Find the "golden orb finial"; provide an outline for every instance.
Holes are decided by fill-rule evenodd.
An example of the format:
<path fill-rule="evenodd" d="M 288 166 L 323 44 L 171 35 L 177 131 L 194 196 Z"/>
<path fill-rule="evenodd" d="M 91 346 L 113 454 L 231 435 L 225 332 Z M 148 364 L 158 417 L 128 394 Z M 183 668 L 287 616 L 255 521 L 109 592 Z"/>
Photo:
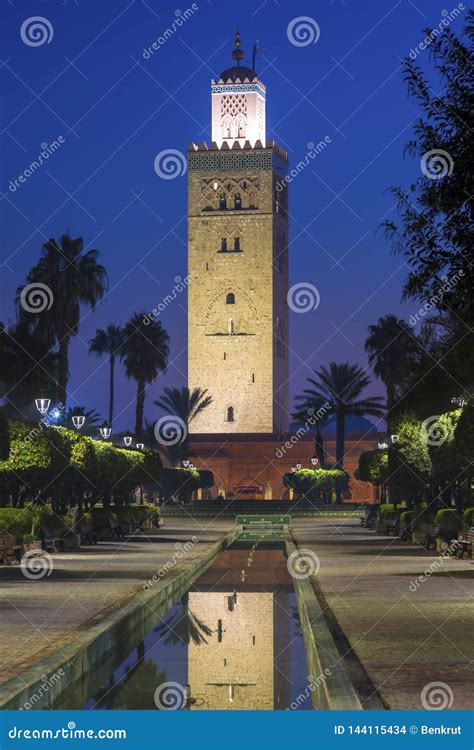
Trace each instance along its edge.
<path fill-rule="evenodd" d="M 244 54 L 244 50 L 240 49 L 241 43 L 240 32 L 239 27 L 237 27 L 235 37 L 235 48 L 232 53 L 232 57 L 237 63 L 237 65 L 240 65 L 240 61 L 244 59 L 245 55 Z"/>

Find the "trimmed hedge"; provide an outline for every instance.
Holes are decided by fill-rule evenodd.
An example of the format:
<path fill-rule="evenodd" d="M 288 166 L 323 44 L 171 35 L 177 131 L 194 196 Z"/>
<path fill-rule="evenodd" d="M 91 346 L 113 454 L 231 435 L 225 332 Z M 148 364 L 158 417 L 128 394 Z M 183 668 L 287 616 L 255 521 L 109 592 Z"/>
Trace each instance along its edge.
<path fill-rule="evenodd" d="M 462 518 L 455 509 L 441 509 L 436 513 L 435 523 L 441 525 L 444 530 L 452 532 L 459 532 L 465 528 L 465 524 Z"/>
<path fill-rule="evenodd" d="M 468 528 L 470 528 L 474 526 L 474 507 L 470 507 L 472 508 L 467 508 L 464 512 L 463 516 L 465 523 Z"/>
<path fill-rule="evenodd" d="M 414 517 L 414 515 L 413 511 L 403 511 L 400 515 L 400 521 L 403 523 L 407 524 L 411 523 Z"/>

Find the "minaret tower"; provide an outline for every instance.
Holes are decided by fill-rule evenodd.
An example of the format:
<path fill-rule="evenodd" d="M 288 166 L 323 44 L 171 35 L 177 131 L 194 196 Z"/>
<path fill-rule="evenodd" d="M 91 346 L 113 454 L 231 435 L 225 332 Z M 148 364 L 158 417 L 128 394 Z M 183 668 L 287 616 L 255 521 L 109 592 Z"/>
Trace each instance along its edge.
<path fill-rule="evenodd" d="M 266 141 L 265 124 L 266 88 L 254 70 L 241 64 L 244 57 L 238 29 L 232 58 L 235 64 L 211 82 L 212 118 L 212 143 L 190 144 L 188 156 L 188 263 L 189 285 L 188 324 L 188 387 L 207 389 L 214 401 L 191 424 L 191 433 L 280 434 L 288 430 L 288 270 L 287 153 L 273 141 Z"/>

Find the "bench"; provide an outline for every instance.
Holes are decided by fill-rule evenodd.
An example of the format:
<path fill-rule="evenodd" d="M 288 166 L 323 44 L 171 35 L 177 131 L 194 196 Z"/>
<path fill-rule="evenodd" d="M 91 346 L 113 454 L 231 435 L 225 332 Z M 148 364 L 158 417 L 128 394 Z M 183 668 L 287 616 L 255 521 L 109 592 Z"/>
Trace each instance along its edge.
<path fill-rule="evenodd" d="M 81 545 L 88 545 L 86 544 L 96 545 L 98 541 L 98 535 L 93 529 L 91 525 L 84 521 L 82 521 L 77 524 L 77 528 L 79 532 L 80 536 L 80 541 Z"/>
<path fill-rule="evenodd" d="M 377 512 L 375 508 L 372 508 L 365 511 L 364 515 L 360 517 L 360 525 L 365 528 L 372 529 L 374 525 L 376 517 Z"/>
<path fill-rule="evenodd" d="M 12 561 L 20 562 L 22 555 L 22 545 L 18 543 L 13 535 L 7 534 L 2 534 L 0 537 L 0 559 L 3 564 L 10 565 Z"/>
<path fill-rule="evenodd" d="M 61 537 L 61 532 L 57 530 L 51 530 L 47 527 L 42 527 L 41 533 L 42 537 L 43 544 L 45 551 L 50 552 L 56 552 L 60 550 L 63 551 L 64 549 L 64 543 Z"/>
<path fill-rule="evenodd" d="M 398 518 L 387 519 L 384 523 L 385 529 L 385 535 L 389 535 L 392 533 L 395 537 L 398 533 L 400 523 L 400 519 Z"/>
<path fill-rule="evenodd" d="M 474 540 L 474 527 L 470 527 L 466 534 L 466 538 L 459 537 L 457 541 L 457 550 L 456 555 L 459 559 L 463 559 L 465 553 L 469 551 L 470 546 L 471 555 L 472 557 L 472 552 Z"/>
<path fill-rule="evenodd" d="M 111 538 L 121 539 L 125 538 L 125 536 L 129 534 L 129 528 L 128 524 L 120 524 L 116 523 L 113 519 L 109 518 L 108 517 L 107 522 L 110 535 Z"/>

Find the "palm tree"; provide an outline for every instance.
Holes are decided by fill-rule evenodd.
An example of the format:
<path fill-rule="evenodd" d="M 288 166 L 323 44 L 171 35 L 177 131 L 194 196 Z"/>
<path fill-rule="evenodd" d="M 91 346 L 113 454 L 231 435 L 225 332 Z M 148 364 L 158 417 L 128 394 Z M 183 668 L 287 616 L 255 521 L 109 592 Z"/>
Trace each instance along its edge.
<path fill-rule="evenodd" d="M 124 363 L 127 377 L 136 381 L 137 387 L 135 432 L 137 439 L 142 439 L 143 432 L 144 409 L 146 385 L 152 383 L 160 373 L 166 370 L 168 364 L 169 348 L 169 336 L 159 321 L 150 321 L 146 313 L 136 313 L 125 326 L 123 334 L 124 338 L 120 353 L 120 356 Z"/>
<path fill-rule="evenodd" d="M 89 353 L 93 354 L 100 358 L 104 354 L 108 355 L 109 361 L 109 414 L 108 421 L 111 428 L 113 424 L 114 390 L 114 376 L 115 360 L 120 351 L 123 341 L 123 328 L 114 324 L 109 324 L 105 330 L 101 329 L 97 330 L 95 336 L 89 342 Z"/>
<path fill-rule="evenodd" d="M 318 409 L 321 403 L 328 403 L 328 414 L 334 415 L 336 422 L 336 464 L 338 468 L 343 468 L 345 437 L 345 422 L 348 417 L 369 415 L 379 417 L 383 415 L 384 411 L 382 407 L 383 399 L 378 397 L 359 398 L 363 390 L 370 384 L 370 380 L 363 368 L 356 364 L 330 362 L 329 369 L 323 366 L 319 371 L 315 371 L 316 379 L 312 378 L 307 379 L 312 388 L 304 389 L 302 395 L 297 397 L 298 409 L 311 408 Z"/>
<path fill-rule="evenodd" d="M 99 251 L 95 249 L 84 252 L 83 238 L 72 239 L 69 235 L 63 234 L 58 243 L 53 237 L 43 245 L 41 258 L 27 275 L 26 285 L 43 284 L 49 287 L 51 304 L 40 312 L 27 311 L 19 304 L 20 321 L 33 321 L 35 329 L 42 338 L 58 345 L 58 368 L 59 400 L 67 404 L 67 386 L 69 378 L 69 347 L 71 338 L 77 335 L 80 322 L 81 305 L 85 305 L 94 309 L 107 290 L 107 275 L 104 266 L 98 263 Z M 17 291 L 17 302 L 20 302 L 21 287 Z"/>
<path fill-rule="evenodd" d="M 169 388 L 165 388 L 161 397 L 153 402 L 153 403 L 170 415 L 178 417 L 182 421 L 186 428 L 183 440 L 176 444 L 172 445 L 166 447 L 166 452 L 171 462 L 175 464 L 193 455 L 189 448 L 188 438 L 189 432 L 189 426 L 194 418 L 212 403 L 212 396 L 208 395 L 207 389 L 202 389 L 197 387 L 190 391 L 188 387 L 176 388 L 178 387 Z"/>
<path fill-rule="evenodd" d="M 416 341 L 407 324 L 402 320 L 390 314 L 379 319 L 377 324 L 369 326 L 369 334 L 365 342 L 365 350 L 369 356 L 369 362 L 376 377 L 384 383 L 387 394 L 387 414 L 386 418 L 388 433 L 391 434 L 391 421 L 392 411 L 395 405 L 400 386 L 410 370 L 410 364 L 413 360 L 418 347 Z"/>
<path fill-rule="evenodd" d="M 325 408 L 325 400 L 313 398 L 309 401 L 304 399 L 292 416 L 297 425 L 306 432 L 310 432 L 314 426 L 315 432 L 314 442 L 315 444 L 315 455 L 319 460 L 320 467 L 324 468 L 326 461 L 326 453 L 323 435 L 321 429 L 326 426 L 331 416 L 330 410 Z"/>
<path fill-rule="evenodd" d="M 21 322 L 7 328 L 0 322 L 0 398 L 5 399 L 5 409 L 8 417 L 15 419 L 28 419 L 37 417 L 37 412 L 34 405 L 34 400 L 43 394 L 55 402 L 57 383 L 57 354 L 49 352 L 49 344 L 33 331 L 31 325 L 26 322 Z"/>

